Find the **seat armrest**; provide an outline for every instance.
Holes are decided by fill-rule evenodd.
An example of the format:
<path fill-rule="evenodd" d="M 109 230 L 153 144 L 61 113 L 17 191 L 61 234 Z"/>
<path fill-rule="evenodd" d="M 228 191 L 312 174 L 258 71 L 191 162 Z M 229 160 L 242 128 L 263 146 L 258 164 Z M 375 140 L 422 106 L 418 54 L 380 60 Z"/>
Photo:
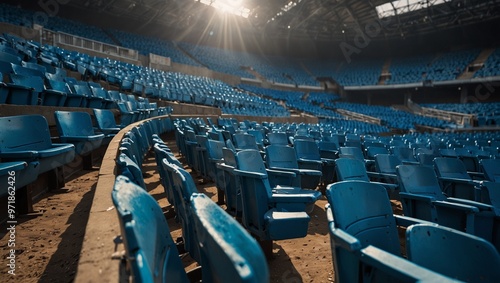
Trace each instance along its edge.
<path fill-rule="evenodd" d="M 430 270 L 403 258 L 387 252 L 374 246 L 370 245 L 361 250 L 360 258 L 362 262 L 395 278 L 399 279 L 403 282 L 456 282 L 456 281 L 441 274 Z"/>
<path fill-rule="evenodd" d="M 435 201 L 433 202 L 436 207 L 441 207 L 450 208 L 463 211 L 466 212 L 475 213 L 479 212 L 479 209 L 478 208 L 474 206 L 457 203 L 446 201 Z"/>
<path fill-rule="evenodd" d="M 466 205 L 475 207 L 482 211 L 491 211 L 493 210 L 493 206 L 491 205 L 478 202 L 470 200 L 458 198 L 448 197 L 447 200 L 449 202 Z"/>
<path fill-rule="evenodd" d="M 435 223 L 419 219 L 411 217 L 400 215 L 394 215 L 394 217 L 396 221 L 396 225 L 404 227 L 408 227 L 415 224 L 430 224 L 435 225 Z"/>
<path fill-rule="evenodd" d="M 468 179 L 453 178 L 447 177 L 439 177 L 437 178 L 441 181 L 457 183 L 463 184 L 467 184 L 476 186 L 481 185 L 481 181 Z"/>
<path fill-rule="evenodd" d="M 239 170 L 240 169 L 234 169 L 234 174 L 239 176 L 246 177 L 257 178 L 262 179 L 266 179 L 268 176 L 266 174 L 255 172 Z"/>
<path fill-rule="evenodd" d="M 286 171 L 271 169 L 266 169 L 266 170 L 269 176 L 270 175 L 285 177 L 294 178 L 296 177 L 296 174 L 294 172 Z"/>
<path fill-rule="evenodd" d="M 412 194 L 413 193 L 400 192 L 399 194 L 401 198 L 411 199 L 413 200 L 422 201 L 431 202 L 435 201 L 435 198 L 431 196 L 422 195 Z"/>
<path fill-rule="evenodd" d="M 39 154 L 38 151 L 32 150 L 27 150 L 25 151 L 5 152 L 0 153 L 0 158 L 9 159 L 26 159 L 26 158 L 30 159 L 34 159 L 38 158 Z"/>
<path fill-rule="evenodd" d="M 354 237 L 348 233 L 340 229 L 334 227 L 334 222 L 330 222 L 329 224 L 330 234 L 332 238 L 335 245 L 335 246 L 340 247 L 346 250 L 351 252 L 355 251 L 359 251 L 362 247 L 361 244 L 358 239 Z"/>

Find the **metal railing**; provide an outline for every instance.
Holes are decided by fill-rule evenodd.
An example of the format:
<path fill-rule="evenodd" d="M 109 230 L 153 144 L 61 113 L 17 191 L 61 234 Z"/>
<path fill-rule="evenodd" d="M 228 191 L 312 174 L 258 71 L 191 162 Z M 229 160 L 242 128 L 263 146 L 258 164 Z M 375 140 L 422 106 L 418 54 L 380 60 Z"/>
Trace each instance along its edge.
<path fill-rule="evenodd" d="M 139 51 L 135 50 L 101 42 L 65 33 L 61 32 L 57 32 L 56 40 L 56 44 L 61 44 L 68 45 L 101 53 L 134 60 L 138 60 L 139 56 Z"/>

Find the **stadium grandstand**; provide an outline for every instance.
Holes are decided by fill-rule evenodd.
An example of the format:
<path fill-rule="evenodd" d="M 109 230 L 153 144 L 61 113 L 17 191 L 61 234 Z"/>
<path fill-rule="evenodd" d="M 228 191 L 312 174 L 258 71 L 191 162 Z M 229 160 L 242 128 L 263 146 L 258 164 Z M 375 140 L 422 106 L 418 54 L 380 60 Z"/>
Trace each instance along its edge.
<path fill-rule="evenodd" d="M 499 282 L 500 270 L 500 0 L 251 0 L 5 0 L 0 3 L 0 220 L 1 282 L 488 282 Z"/>

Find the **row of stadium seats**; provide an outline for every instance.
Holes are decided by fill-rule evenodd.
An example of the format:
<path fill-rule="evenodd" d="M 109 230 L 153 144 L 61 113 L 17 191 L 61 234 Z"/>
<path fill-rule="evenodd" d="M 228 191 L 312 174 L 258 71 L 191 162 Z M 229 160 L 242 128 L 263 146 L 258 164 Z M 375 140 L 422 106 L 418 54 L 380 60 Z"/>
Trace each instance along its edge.
<path fill-rule="evenodd" d="M 185 155 L 189 166 L 203 178 L 215 178 L 220 202 L 226 204 L 228 213 L 248 219 L 246 194 L 260 182 L 250 180 L 253 172 L 259 172 L 271 188 L 278 185 L 306 188 L 311 184 L 318 185 L 317 176 L 325 177 L 324 172 L 335 171 L 335 179 L 327 181 L 326 195 L 330 204 L 328 214 L 335 271 L 338 280 L 359 276 L 359 267 L 367 274 L 377 276 L 382 283 L 397 278 L 420 278 L 420 276 L 442 280 L 458 279 L 468 281 L 483 278 L 496 278 L 498 270 L 492 267 L 500 263 L 497 213 L 500 200 L 494 171 L 498 172 L 498 146 L 495 154 L 481 155 L 473 154 L 473 144 L 477 147 L 495 146 L 490 140 L 499 140 L 495 132 L 477 135 L 475 140 L 461 138 L 443 141 L 439 135 L 409 135 L 384 138 L 374 135 L 363 135 L 344 134 L 335 136 L 315 130 L 315 125 L 300 124 L 289 128 L 287 132 L 273 132 L 275 125 L 219 120 L 217 125 L 210 123 L 206 125 L 200 119 L 189 119 L 177 122 L 176 138 L 181 153 Z M 407 227 L 408 238 L 407 251 L 413 254 L 405 259 L 393 256 L 401 254 L 396 226 Z M 460 260 L 487 257 L 490 265 L 459 269 L 455 268 Z M 404 216 L 396 215 L 386 218 L 393 213 L 388 196 L 400 199 L 403 205 Z M 385 227 L 381 234 L 372 233 L 377 214 L 392 224 L 380 224 Z M 320 144 L 329 141 L 334 144 L 328 158 L 321 156 Z M 348 227 L 354 222 L 363 221 L 370 229 L 357 232 Z M 439 242 L 440 246 L 414 239 L 433 236 L 446 240 Z M 432 250 L 444 256 L 434 261 L 424 256 Z M 468 159 L 476 159 L 480 166 L 467 172 Z M 466 254 L 455 253 L 457 245 L 465 245 Z M 292 173 L 303 178 L 300 182 L 283 175 Z M 431 155 L 431 163 L 422 163 L 424 154 Z M 448 149 L 455 146 L 456 156 L 451 157 Z M 458 154 L 459 149 L 467 149 L 470 154 Z M 477 253 L 472 247 L 480 247 L 481 252 Z M 475 222 L 466 222 L 456 219 L 467 219 Z M 255 227 L 254 234 L 259 235 L 259 230 Z M 389 158 L 393 161 L 389 164 L 385 164 Z M 382 254 L 385 261 L 379 260 Z M 420 241 L 418 245 L 410 242 Z"/>

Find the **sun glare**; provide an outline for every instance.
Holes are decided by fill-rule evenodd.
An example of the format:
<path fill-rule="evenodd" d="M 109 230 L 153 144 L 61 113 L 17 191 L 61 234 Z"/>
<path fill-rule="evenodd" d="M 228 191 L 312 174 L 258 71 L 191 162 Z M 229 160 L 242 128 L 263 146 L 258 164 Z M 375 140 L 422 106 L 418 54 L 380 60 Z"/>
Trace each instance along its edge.
<path fill-rule="evenodd" d="M 199 2 L 209 6 L 211 6 L 220 11 L 240 16 L 245 18 L 249 18 L 248 17 L 250 13 L 250 9 L 243 6 L 243 0 L 199 0 Z"/>

